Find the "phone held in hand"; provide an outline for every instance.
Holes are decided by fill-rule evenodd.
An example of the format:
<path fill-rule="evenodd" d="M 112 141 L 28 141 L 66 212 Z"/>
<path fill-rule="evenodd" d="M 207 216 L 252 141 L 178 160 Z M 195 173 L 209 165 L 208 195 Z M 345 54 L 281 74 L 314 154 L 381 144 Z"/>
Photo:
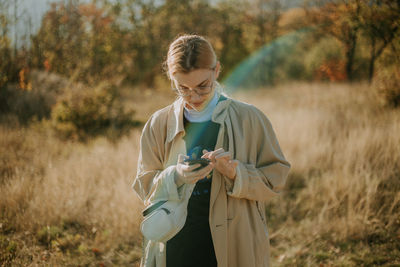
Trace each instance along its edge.
<path fill-rule="evenodd" d="M 205 166 L 209 165 L 210 161 L 211 160 L 203 158 L 197 159 L 192 159 L 188 158 L 190 159 L 185 159 L 184 162 L 190 164 L 188 165 L 201 164 L 201 167 L 205 167 Z"/>
<path fill-rule="evenodd" d="M 192 159 L 188 158 L 190 159 L 185 159 L 184 162 L 190 164 L 188 165 L 201 164 L 201 166 L 193 170 L 194 171 L 200 170 L 201 169 L 207 166 L 211 161 L 208 159 L 203 158 L 197 159 Z"/>
<path fill-rule="evenodd" d="M 209 165 L 211 161 L 210 160 L 205 158 L 201 158 L 203 148 L 199 146 L 196 146 L 190 150 L 188 154 L 189 158 L 188 158 L 183 161 L 189 165 L 200 164 L 201 166 L 193 170 L 194 171 L 200 170 L 201 169 Z"/>

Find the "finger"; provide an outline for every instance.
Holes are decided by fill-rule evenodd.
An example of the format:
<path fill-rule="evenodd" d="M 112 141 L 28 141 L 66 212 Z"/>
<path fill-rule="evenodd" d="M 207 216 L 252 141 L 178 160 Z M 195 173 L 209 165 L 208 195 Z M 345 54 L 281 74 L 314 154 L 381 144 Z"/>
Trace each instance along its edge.
<path fill-rule="evenodd" d="M 215 156 L 225 152 L 223 148 L 219 148 L 221 149 L 218 149 L 214 151 L 210 152 L 210 154 L 208 156 L 209 159 L 213 160 L 215 157 Z"/>
<path fill-rule="evenodd" d="M 222 152 L 226 151 L 222 148 L 220 148 L 214 151 L 215 152 Z"/>
<path fill-rule="evenodd" d="M 192 184 L 197 182 L 197 181 L 202 179 L 208 176 L 208 174 L 212 171 L 212 167 L 208 166 L 201 169 L 201 170 L 188 173 L 187 177 L 185 177 L 185 179 L 188 183 L 192 183 Z"/>
<path fill-rule="evenodd" d="M 201 164 L 197 163 L 196 164 L 188 165 L 184 164 L 184 166 L 182 166 L 182 170 L 185 172 L 191 172 L 197 168 L 201 166 Z"/>
<path fill-rule="evenodd" d="M 207 173 L 211 171 L 213 167 L 209 165 L 196 171 L 191 172 L 191 176 L 196 177 L 202 177 L 206 176 Z"/>
<path fill-rule="evenodd" d="M 206 152 L 205 154 L 203 149 L 203 153 L 204 153 L 201 158 L 209 158 L 209 155 L 212 153 L 210 152 Z"/>
<path fill-rule="evenodd" d="M 215 156 L 215 159 L 226 158 L 231 158 L 231 156 L 229 152 L 225 152 L 221 153 Z"/>
<path fill-rule="evenodd" d="M 197 171 L 192 172 L 194 176 L 203 178 L 209 174 L 212 170 L 214 167 L 214 166 L 211 162 L 209 165 Z"/>
<path fill-rule="evenodd" d="M 186 158 L 188 158 L 188 156 L 181 154 L 179 154 L 178 157 L 178 161 L 176 162 L 181 163 L 183 163 Z"/>
<path fill-rule="evenodd" d="M 205 177 L 213 168 L 214 167 L 209 165 L 197 171 L 191 171 L 185 172 L 184 170 L 184 174 L 185 180 L 190 181 L 191 184 L 194 180 L 201 178 L 201 179 Z M 201 165 L 198 164 L 197 168 L 201 166 Z"/>
<path fill-rule="evenodd" d="M 214 151 L 211 151 L 211 155 L 213 155 L 214 156 L 224 152 L 226 151 L 222 148 L 220 148 Z"/>

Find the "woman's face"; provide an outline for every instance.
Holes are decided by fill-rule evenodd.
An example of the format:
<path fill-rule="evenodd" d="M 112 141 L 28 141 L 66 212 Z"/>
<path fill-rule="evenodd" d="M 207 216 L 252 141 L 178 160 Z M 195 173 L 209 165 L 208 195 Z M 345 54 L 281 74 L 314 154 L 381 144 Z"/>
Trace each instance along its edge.
<path fill-rule="evenodd" d="M 210 69 L 197 69 L 192 71 L 188 73 L 177 73 L 172 76 L 173 82 L 178 90 L 185 102 L 186 108 L 190 109 L 194 109 L 198 111 L 202 111 L 206 107 L 213 97 L 215 88 L 214 84 L 218 76 L 219 70 L 219 63 L 214 70 Z"/>

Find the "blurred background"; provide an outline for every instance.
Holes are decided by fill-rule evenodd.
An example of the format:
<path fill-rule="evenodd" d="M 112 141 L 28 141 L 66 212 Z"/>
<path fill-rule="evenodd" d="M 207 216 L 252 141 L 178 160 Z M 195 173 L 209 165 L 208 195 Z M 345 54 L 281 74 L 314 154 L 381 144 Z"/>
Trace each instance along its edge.
<path fill-rule="evenodd" d="M 267 208 L 273 266 L 400 266 L 400 1 L 378 0 L 230 0 L 63 0 L 0 0 L 0 265 L 8 266 L 138 266 L 142 252 L 139 227 L 143 205 L 130 187 L 135 177 L 139 138 L 142 126 L 154 111 L 171 103 L 175 98 L 162 66 L 169 45 L 179 34 L 190 33 L 204 35 L 210 40 L 222 65 L 220 81 L 228 95 L 256 106 L 264 112 L 272 122 L 284 154 L 292 164 L 286 189 L 280 197 L 268 203 Z"/>

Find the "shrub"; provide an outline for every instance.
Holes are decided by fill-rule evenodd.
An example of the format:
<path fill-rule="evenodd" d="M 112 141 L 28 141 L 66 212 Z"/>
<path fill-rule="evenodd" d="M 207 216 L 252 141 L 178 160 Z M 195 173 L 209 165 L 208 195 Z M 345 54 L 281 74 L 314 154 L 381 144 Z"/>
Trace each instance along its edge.
<path fill-rule="evenodd" d="M 56 102 L 58 97 L 62 95 L 64 88 L 68 85 L 68 80 L 59 75 L 33 70 L 33 71 L 26 73 L 29 80 L 28 82 L 30 86 L 24 89 L 15 84 L 9 84 L 0 89 L 0 113 L 2 114 L 15 115 L 20 123 L 25 124 L 29 123 L 34 118 L 39 120 L 50 117 L 51 111 Z"/>
<path fill-rule="evenodd" d="M 6 113 L 15 115 L 20 123 L 25 124 L 29 123 L 33 118 L 40 119 L 49 117 L 52 105 L 53 99 L 51 99 L 51 96 L 39 91 L 24 91 L 19 88 L 15 86 L 10 86 L 3 92 L 8 96 L 7 103 L 8 109 Z"/>
<path fill-rule="evenodd" d="M 100 84 L 99 86 L 92 88 L 85 87 L 81 85 L 66 91 L 66 93 L 57 102 L 51 113 L 51 118 L 53 127 L 60 136 L 66 138 L 70 138 L 82 140 L 99 135 L 105 135 L 109 137 L 118 137 L 125 133 L 132 127 L 139 124 L 133 120 L 133 110 L 126 111 L 123 107 L 116 87 L 108 84 Z"/>
<path fill-rule="evenodd" d="M 63 234 L 62 230 L 59 227 L 55 226 L 46 226 L 42 228 L 37 232 L 37 238 L 39 242 L 43 245 L 48 246 L 50 246 L 52 241 L 64 235 Z"/>
<path fill-rule="evenodd" d="M 11 266 L 10 264 L 14 258 L 15 258 L 18 247 L 17 243 L 6 236 L 1 234 L 0 235 L 0 262 L 3 264 L 0 266 Z"/>

